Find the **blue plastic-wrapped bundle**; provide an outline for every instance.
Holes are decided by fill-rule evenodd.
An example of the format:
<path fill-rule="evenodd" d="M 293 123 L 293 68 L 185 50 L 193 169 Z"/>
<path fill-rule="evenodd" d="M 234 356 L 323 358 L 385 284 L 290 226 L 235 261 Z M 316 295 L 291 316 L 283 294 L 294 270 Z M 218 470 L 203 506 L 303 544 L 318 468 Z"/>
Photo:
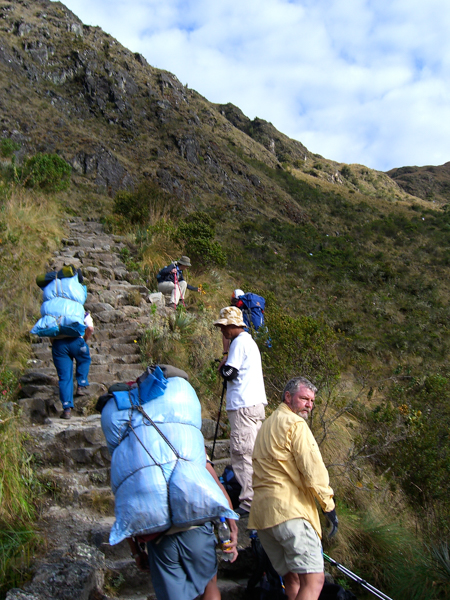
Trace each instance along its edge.
<path fill-rule="evenodd" d="M 41 306 L 41 317 L 30 332 L 41 337 L 55 337 L 59 335 L 64 335 L 72 337 L 83 336 L 86 328 L 84 324 L 84 304 L 86 300 L 87 294 L 86 286 L 79 283 L 78 274 L 73 277 L 60 279 L 55 279 L 43 289 L 43 302 Z"/>
<path fill-rule="evenodd" d="M 226 498 L 206 468 L 206 458 L 203 437 L 201 433 L 201 407 L 195 392 L 191 385 L 182 378 L 174 377 L 166 380 L 157 366 L 154 373 L 143 380 L 138 387 L 128 392 L 116 392 L 103 408 L 101 420 L 108 447 L 112 453 L 111 472 L 111 483 L 115 498 L 115 521 L 110 536 L 110 544 L 116 544 L 129 536 L 150 534 L 168 530 L 171 526 L 184 527 L 202 523 L 222 516 L 234 519 L 240 518 L 229 507 Z M 149 418 L 139 411 L 140 405 Z"/>

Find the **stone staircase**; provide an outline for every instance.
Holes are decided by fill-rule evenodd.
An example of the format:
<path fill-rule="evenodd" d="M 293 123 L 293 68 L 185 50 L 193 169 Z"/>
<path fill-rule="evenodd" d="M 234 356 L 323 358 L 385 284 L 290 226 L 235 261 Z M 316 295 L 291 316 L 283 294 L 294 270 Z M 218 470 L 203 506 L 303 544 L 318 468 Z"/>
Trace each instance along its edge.
<path fill-rule="evenodd" d="M 48 341 L 44 339 L 33 343 L 33 357 L 22 381 L 20 404 L 29 448 L 35 458 L 41 480 L 48 492 L 39 526 L 48 549 L 45 554 L 35 562 L 33 580 L 22 590 L 9 590 L 7 600 L 96 600 L 114 597 L 123 600 L 151 600 L 155 599 L 150 576 L 137 570 L 126 543 L 111 547 L 108 542 L 109 532 L 113 522 L 114 499 L 110 487 L 110 458 L 101 428 L 99 415 L 94 410 L 96 400 L 113 382 L 134 380 L 143 372 L 137 341 L 144 329 L 157 320 L 167 318 L 167 310 L 159 294 L 154 294 L 140 281 L 137 273 L 129 272 L 121 258 L 121 251 L 126 247 L 123 238 L 106 234 L 99 222 L 71 219 L 68 225 L 70 232 L 61 251 L 55 254 L 50 268 L 56 270 L 69 263 L 82 268 L 88 289 L 86 308 L 90 310 L 94 320 L 95 330 L 89 343 L 92 360 L 89 376 L 89 396 L 76 399 L 72 419 L 68 421 L 58 418 L 62 410 L 58 394 L 58 382 Z M 246 582 L 253 568 L 253 559 L 244 520 L 240 523 L 239 558 L 233 565 L 226 563 L 220 564 L 219 581 L 223 600 L 243 598 Z M 228 462 L 229 448 L 227 440 L 219 440 L 215 450 L 215 465 L 219 474 Z M 210 452 L 216 424 L 212 420 L 205 419 L 202 428 L 207 448 Z"/>

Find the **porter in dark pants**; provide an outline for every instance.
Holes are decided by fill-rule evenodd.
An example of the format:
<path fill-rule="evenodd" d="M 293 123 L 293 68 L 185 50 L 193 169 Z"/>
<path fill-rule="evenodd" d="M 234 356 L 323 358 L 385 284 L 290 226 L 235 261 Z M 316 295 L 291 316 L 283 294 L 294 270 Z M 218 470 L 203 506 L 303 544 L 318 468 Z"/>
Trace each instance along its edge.
<path fill-rule="evenodd" d="M 63 409 L 65 411 L 74 407 L 73 400 L 73 361 L 76 360 L 76 377 L 78 385 L 81 388 L 89 385 L 88 380 L 88 376 L 91 359 L 88 345 L 83 337 L 73 338 L 68 338 L 55 339 L 52 344 L 52 356 L 58 374 L 59 382 L 59 394 Z"/>

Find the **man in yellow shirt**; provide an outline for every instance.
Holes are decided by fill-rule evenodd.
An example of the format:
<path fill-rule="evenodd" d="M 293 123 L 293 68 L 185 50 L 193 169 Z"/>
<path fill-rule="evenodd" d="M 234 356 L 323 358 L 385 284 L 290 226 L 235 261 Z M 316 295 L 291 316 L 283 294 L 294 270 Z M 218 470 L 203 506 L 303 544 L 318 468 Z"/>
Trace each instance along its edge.
<path fill-rule="evenodd" d="M 257 530 L 259 538 L 275 569 L 284 579 L 288 600 L 317 600 L 324 584 L 324 571 L 321 541 L 321 529 L 316 499 L 333 527 L 334 534 L 338 524 L 332 490 L 329 484 L 329 477 L 318 447 L 306 421 L 312 409 L 317 389 L 307 378 L 297 377 L 288 382 L 282 394 L 283 401 L 273 414 L 264 422 L 257 436 L 253 456 L 253 482 L 254 496 L 249 518 L 248 528 Z"/>

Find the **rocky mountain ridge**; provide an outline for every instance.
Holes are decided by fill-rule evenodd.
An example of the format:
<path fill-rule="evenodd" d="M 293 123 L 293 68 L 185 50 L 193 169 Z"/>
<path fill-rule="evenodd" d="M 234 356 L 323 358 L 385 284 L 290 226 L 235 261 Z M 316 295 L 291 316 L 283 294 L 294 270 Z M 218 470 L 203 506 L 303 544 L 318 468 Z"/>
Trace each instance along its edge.
<path fill-rule="evenodd" d="M 409 194 L 440 204 L 448 204 L 450 201 L 450 161 L 440 166 L 426 166 L 420 167 L 412 166 L 408 166 L 392 169 L 387 173 L 397 184 Z"/>
<path fill-rule="evenodd" d="M 259 166 L 288 171 L 314 185 L 330 184 L 355 193 L 360 179 L 365 190 L 387 193 L 398 199 L 407 198 L 406 194 L 384 174 L 355 166 L 350 173 L 342 170 L 342 165 L 311 153 L 300 143 L 278 132 L 271 124 L 259 119 L 250 120 L 231 104 L 215 105 L 179 82 L 173 74 L 153 68 L 142 55 L 132 53 L 98 27 L 86 26 L 61 3 L 44 0 L 0 0 L 0 88 L 1 136 L 19 143 L 21 147 L 16 154 L 18 162 L 24 155 L 36 152 L 56 152 L 71 164 L 80 202 L 96 208 L 104 194 L 113 195 L 120 189 L 131 188 L 143 179 L 150 180 L 175 197 L 181 210 L 188 211 L 200 205 L 216 204 L 248 214 L 263 214 L 296 221 L 299 211 L 296 201 Z"/>

